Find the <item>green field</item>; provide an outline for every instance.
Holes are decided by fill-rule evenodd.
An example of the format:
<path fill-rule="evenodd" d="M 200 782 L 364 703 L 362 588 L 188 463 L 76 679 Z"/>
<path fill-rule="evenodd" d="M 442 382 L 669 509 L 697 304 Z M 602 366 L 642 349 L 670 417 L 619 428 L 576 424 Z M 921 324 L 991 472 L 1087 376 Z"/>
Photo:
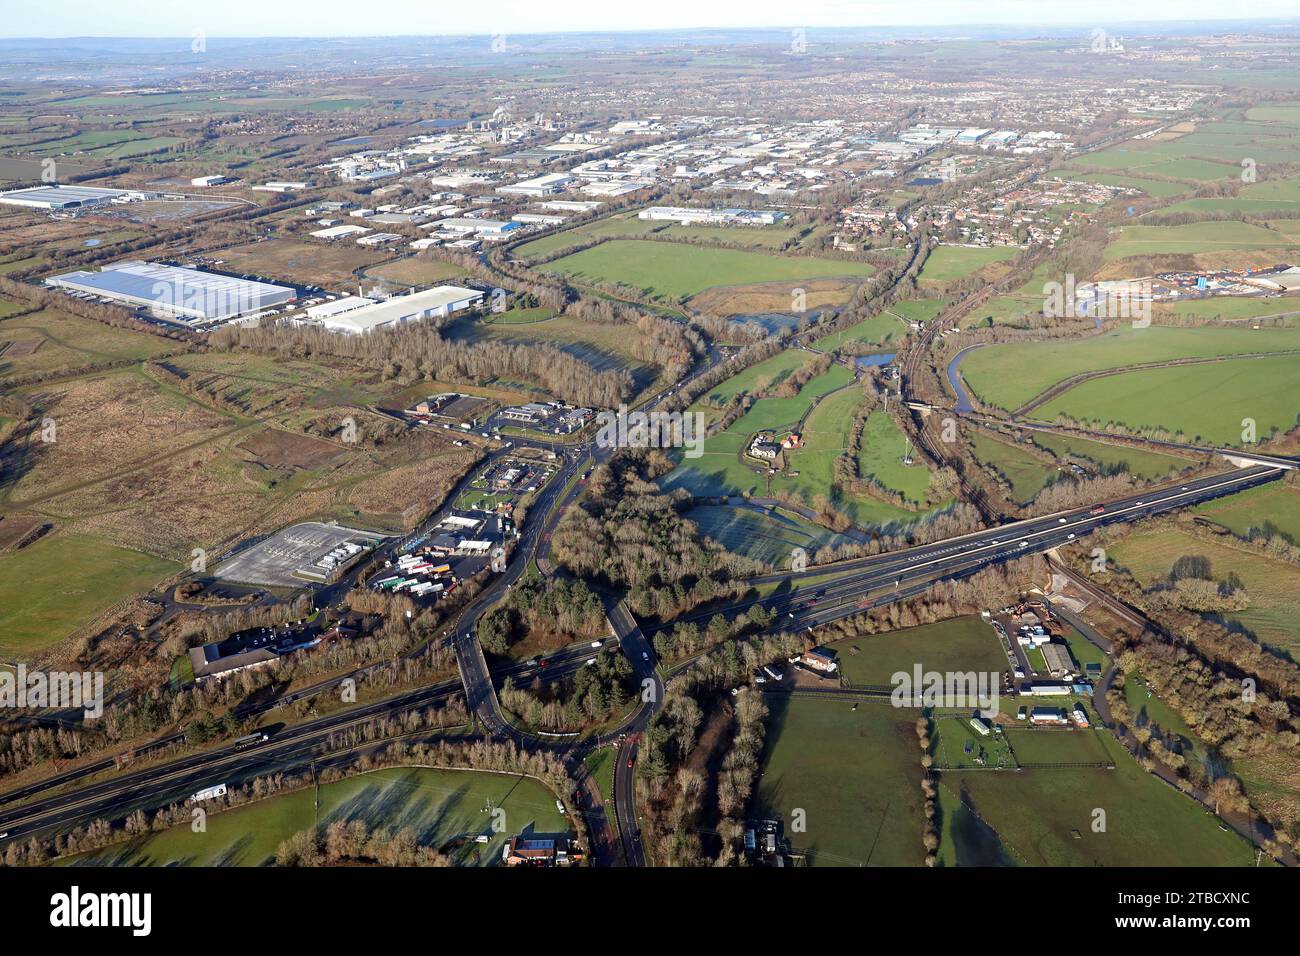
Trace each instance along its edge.
<path fill-rule="evenodd" d="M 1253 183 L 1242 188 L 1234 197 L 1202 198 L 1186 200 L 1162 210 L 1162 213 L 1192 212 L 1210 214 L 1226 212 L 1243 213 L 1265 216 L 1280 213 L 1289 213 L 1300 209 L 1300 180 L 1278 180 Z"/>
<path fill-rule="evenodd" d="M 913 523 L 922 515 L 870 498 L 838 499 L 832 492 L 834 460 L 846 450 L 854 411 L 863 398 L 858 389 L 849 386 L 853 373 L 837 364 L 809 381 L 795 398 L 759 398 L 743 416 L 726 429 L 706 439 L 700 458 L 681 458 L 678 467 L 663 480 L 665 489 L 684 488 L 696 496 L 749 495 L 763 497 L 781 492 L 793 493 L 809 506 L 823 495 L 860 526 L 887 526 Z M 787 452 L 787 469 L 769 477 L 763 467 L 742 457 L 751 437 L 759 431 L 781 432 L 796 428 L 805 417 L 802 448 Z M 761 364 L 769 367 L 757 375 L 758 366 L 723 384 L 712 394 L 734 394 L 765 378 L 783 375 L 791 366 L 780 355 Z"/>
<path fill-rule="evenodd" d="M 1300 297 L 1254 297 L 1215 296 L 1195 300 L 1157 305 L 1154 311 L 1157 317 L 1170 316 L 1176 320 L 1189 319 L 1206 319 L 1241 320 L 1257 318 L 1300 315 Z"/>
<path fill-rule="evenodd" d="M 1258 440 L 1266 440 L 1274 429 L 1283 433 L 1295 427 L 1300 419 L 1295 397 L 1300 391 L 1300 357 L 1281 355 L 1254 359 L 1225 360 L 1209 365 L 1172 367 L 1124 373 L 1084 382 L 1041 406 L 1034 414 L 1049 421 L 1062 413 L 1080 421 L 1099 423 L 1117 422 L 1131 428 L 1157 428 L 1187 436 L 1192 442 L 1241 447 L 1243 423 L 1248 417 L 1255 421 Z M 1201 400 L 1213 395 L 1213 401 Z"/>
<path fill-rule="evenodd" d="M 810 555 L 822 548 L 842 540 L 835 533 L 784 511 L 758 510 L 733 505 L 700 505 L 687 512 L 686 517 L 697 524 L 701 533 L 717 541 L 730 551 L 765 562 L 774 567 L 788 567 L 795 547 L 801 548 Z"/>
<path fill-rule="evenodd" d="M 970 435 L 974 455 L 980 463 L 997 471 L 1010 483 L 1012 496 L 1022 504 L 1029 502 L 1058 474 L 1057 470 L 1041 462 L 1032 455 L 1010 443 L 997 439 L 974 430 Z"/>
<path fill-rule="evenodd" d="M 878 410 L 872 412 L 864 423 L 859 447 L 858 464 L 861 475 L 873 478 L 885 487 L 902 494 L 910 501 L 919 503 L 925 500 L 930 481 L 929 469 L 921 462 L 906 466 L 902 461 L 904 452 L 912 450 L 910 444 L 892 417 Z"/>
<path fill-rule="evenodd" d="M 0 376 L 21 376 L 55 372 L 121 359 L 147 359 L 164 353 L 175 347 L 168 340 L 142 332 L 111 327 L 103 323 L 46 308 L 38 312 L 9 318 L 0 317 L 0 341 L 40 344 L 35 350 L 22 356 L 0 354 Z"/>
<path fill-rule="evenodd" d="M 1300 488 L 1278 481 L 1196 506 L 1195 513 L 1230 529 L 1237 536 L 1248 537 L 1254 530 L 1269 534 L 1280 533 L 1295 542 L 1300 542 Z"/>
<path fill-rule="evenodd" d="M 1063 731 L 1012 731 L 1008 735 L 1023 761 L 1022 751 L 1068 759 L 1083 744 L 1100 748 L 1117 764 L 1114 770 L 1082 768 L 1036 769 L 1017 772 L 941 772 L 941 863 L 946 866 L 993 865 L 1063 866 L 1249 866 L 1255 863 L 1253 847 L 1237 834 L 1220 830 L 1218 820 L 1189 798 L 1148 774 L 1116 743 L 1105 735 Z M 1093 831 L 1096 809 L 1105 811 L 1105 832 Z"/>
<path fill-rule="evenodd" d="M 893 674 L 901 672 L 911 675 L 916 665 L 921 665 L 922 671 L 965 673 L 970 671 L 1000 674 L 1007 669 L 1007 659 L 1000 646 L 999 638 L 990 625 L 975 614 L 911 628 L 843 639 L 831 645 L 837 651 L 843 677 L 856 685 L 891 686 Z"/>
<path fill-rule="evenodd" d="M 1177 558 L 1190 555 L 1206 557 L 1210 562 L 1212 576 L 1219 581 L 1234 571 L 1244 584 L 1250 603 L 1247 609 L 1224 615 L 1229 621 L 1253 634 L 1260 642 L 1292 654 L 1300 653 L 1300 567 L 1215 540 L 1202 540 L 1176 530 L 1156 530 L 1133 533 L 1112 547 L 1108 555 L 1118 566 L 1128 571 L 1145 587 L 1166 580 Z"/>
<path fill-rule="evenodd" d="M 1114 469 L 1147 479 L 1160 477 L 1188 467 L 1194 463 L 1185 458 L 1070 436 L 1036 431 L 1032 436 L 1035 443 L 1061 458 L 1068 455 L 1089 460 L 1107 470 Z"/>
<path fill-rule="evenodd" d="M 795 851 L 804 851 L 811 866 L 919 866 L 925 861 L 922 843 L 922 796 L 919 784 L 921 756 L 913 726 L 917 712 L 873 704 L 860 706 L 855 713 L 849 703 L 807 699 L 769 701 L 770 715 L 762 771 L 755 801 L 760 813 L 785 820 L 788 832 L 794 809 L 806 812 L 807 833 L 786 833 Z"/>
<path fill-rule="evenodd" d="M 1185 328 L 1154 325 L 1145 329 L 1122 325 L 1103 334 L 1080 339 L 990 345 L 967 353 L 960 367 L 965 382 L 982 401 L 1011 411 L 1060 382 L 1076 374 L 1179 359 L 1300 350 L 1300 330 L 1203 327 Z M 1209 366 L 1193 366 L 1188 370 L 1202 372 Z"/>
<path fill-rule="evenodd" d="M 865 343 L 871 345 L 884 345 L 897 338 L 901 338 L 908 330 L 906 325 L 895 316 L 886 311 L 871 318 L 835 332 L 830 333 L 813 342 L 812 347 L 821 351 L 833 351 L 848 343 Z"/>
<path fill-rule="evenodd" d="M 865 278 L 874 272 L 868 263 L 799 257 L 785 257 L 759 252 L 718 248 L 708 249 L 686 244 L 615 239 L 541 266 L 542 271 L 568 275 L 578 280 L 627 285 L 650 297 L 677 301 L 686 299 L 708 288 L 829 277 Z"/>
<path fill-rule="evenodd" d="M 188 824 L 69 861 L 79 866 L 261 866 L 273 862 L 276 849 L 283 840 L 314 825 L 324 827 L 337 820 L 364 822 L 373 830 L 411 827 L 421 845 L 440 847 L 457 837 L 471 840 L 446 851 L 458 866 L 487 866 L 500 864 L 502 848 L 509 836 L 525 832 L 563 835 L 570 831 L 566 819 L 557 811 L 554 795 L 538 781 L 517 775 L 401 767 L 364 774 L 321 786 L 319 811 L 314 808 L 314 791 L 310 787 L 209 816 L 205 833 L 193 833 Z M 493 816 L 485 811 L 488 806 L 505 810 L 505 832 L 493 832 Z M 492 838 L 485 845 L 471 842 L 480 833 Z"/>
<path fill-rule="evenodd" d="M 178 568 L 177 564 L 143 553 L 120 548 L 89 536 L 52 534 L 18 551 L 0 555 L 0 656 L 27 660 L 95 618 L 114 603 L 150 588 Z"/>
<path fill-rule="evenodd" d="M 716 386 L 705 396 L 709 402 L 720 404 L 730 403 L 737 395 L 759 392 L 779 384 L 795 370 L 801 368 L 812 360 L 807 353 L 791 349 L 779 353 L 746 369 Z"/>
<path fill-rule="evenodd" d="M 1108 262 L 1129 257 L 1163 254 L 1192 254 L 1222 251 L 1282 248 L 1296 245 L 1296 239 L 1256 225 L 1234 220 L 1200 222 L 1174 226 L 1146 226 L 1137 224 L 1124 226 L 1105 249 L 1104 257 Z"/>
<path fill-rule="evenodd" d="M 1019 248 L 1002 246 L 994 247 L 972 247 L 949 245 L 940 245 L 930 251 L 918 276 L 919 281 L 948 282 L 968 276 L 987 265 L 1012 259 L 1020 252 Z"/>
<path fill-rule="evenodd" d="M 1058 178 L 1080 182 L 1087 182 L 1116 187 L 1140 189 L 1153 198 L 1166 198 L 1183 194 L 1190 191 L 1192 187 L 1184 183 L 1148 179 L 1105 173 L 1097 173 L 1085 174 L 1065 172 L 1056 174 Z"/>

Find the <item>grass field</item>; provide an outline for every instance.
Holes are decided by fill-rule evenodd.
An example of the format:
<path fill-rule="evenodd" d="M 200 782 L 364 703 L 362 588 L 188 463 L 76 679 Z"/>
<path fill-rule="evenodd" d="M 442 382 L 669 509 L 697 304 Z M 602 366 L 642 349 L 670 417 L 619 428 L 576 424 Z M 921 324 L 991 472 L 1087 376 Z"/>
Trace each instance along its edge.
<path fill-rule="evenodd" d="M 1007 660 L 994 630 L 978 616 L 966 616 L 917 627 L 844 639 L 830 645 L 837 651 L 843 676 L 854 684 L 882 686 L 891 685 L 894 673 L 905 672 L 910 676 L 915 666 L 921 664 L 922 671 L 965 673 L 970 671 L 1000 674 L 1007 669 Z"/>
<path fill-rule="evenodd" d="M 709 401 L 716 403 L 726 403 L 732 401 L 737 395 L 754 393 L 779 384 L 795 370 L 801 368 L 812 360 L 807 354 L 798 350 L 786 350 L 748 368 L 716 386 L 706 396 Z"/>
<path fill-rule="evenodd" d="M 1278 481 L 1196 506 L 1195 512 L 1229 529 L 1238 536 L 1247 537 L 1253 531 L 1261 531 L 1269 534 L 1281 533 L 1293 541 L 1300 542 L 1300 489 Z"/>
<path fill-rule="evenodd" d="M 1216 296 L 1203 299 L 1157 305 L 1154 310 L 1154 317 L 1171 316 L 1174 320 L 1191 319 L 1205 319 L 1242 320 L 1265 317 L 1294 316 L 1300 313 L 1300 297 L 1245 297 Z M 1299 220 L 1296 228 L 1300 228 Z"/>
<path fill-rule="evenodd" d="M 399 286 L 415 286 L 424 287 L 460 281 L 467 277 L 466 269 L 454 264 L 435 259 L 413 256 L 379 264 L 366 270 L 364 275 L 369 279 L 380 279 Z"/>
<path fill-rule="evenodd" d="M 1026 770 L 1019 773 L 982 772 L 941 772 L 941 863 L 946 866 L 983 865 L 1074 866 L 1253 866 L 1253 846 L 1234 833 L 1220 830 L 1217 819 L 1189 798 L 1149 775 L 1116 743 L 1105 736 L 1073 732 L 1015 731 L 1008 734 L 1019 755 L 1023 749 L 1037 757 L 1086 745 L 1101 747 L 1116 764 L 1115 770 L 1080 768 Z M 1098 808 L 1105 813 L 1105 832 L 1092 829 Z"/>
<path fill-rule="evenodd" d="M 761 813 L 789 821 L 795 808 L 806 812 L 807 832 L 787 834 L 795 850 L 806 852 L 809 866 L 920 866 L 925 858 L 921 841 L 922 797 L 919 785 L 920 753 L 913 727 L 916 712 L 877 705 L 860 706 L 855 713 L 848 702 L 796 699 L 787 701 L 771 699 L 766 746 L 756 800 Z"/>
<path fill-rule="evenodd" d="M 1013 410 L 1066 378 L 1082 373 L 1183 358 L 1199 358 L 1300 349 L 1300 330 L 1203 327 L 1187 328 L 1154 325 L 1143 330 L 1123 325 L 1104 334 L 1083 339 L 989 345 L 966 354 L 960 367 L 968 386 L 984 403 Z M 1192 371 L 1204 371 L 1207 366 L 1192 366 Z"/>
<path fill-rule="evenodd" d="M 1099 423 L 1118 422 L 1132 428 L 1159 428 L 1183 434 L 1195 442 L 1241 447 L 1244 420 L 1254 419 L 1259 440 L 1266 440 L 1274 429 L 1283 433 L 1297 426 L 1300 416 L 1294 397 L 1300 392 L 1300 356 L 1281 355 L 1254 359 L 1224 360 L 1210 365 L 1184 366 L 1129 372 L 1082 383 L 1041 406 L 1034 414 L 1049 421 L 1062 412 L 1078 420 Z M 1213 401 L 1201 401 L 1204 396 L 1213 396 Z"/>
<path fill-rule="evenodd" d="M 1153 198 L 1159 199 L 1181 195 L 1192 190 L 1192 187 L 1185 183 L 1156 180 L 1106 173 L 1083 173 L 1061 172 L 1056 177 L 1072 181 L 1096 183 L 1102 185 L 1140 189 Z"/>
<path fill-rule="evenodd" d="M 1142 531 L 1129 536 L 1110 549 L 1109 557 L 1120 567 L 1127 570 L 1145 587 L 1166 579 L 1178 558 L 1189 555 L 1206 557 L 1210 562 L 1212 576 L 1216 579 L 1225 579 L 1230 572 L 1235 572 L 1244 584 L 1250 603 L 1248 609 L 1224 615 L 1227 621 L 1248 631 L 1261 642 L 1294 655 L 1300 651 L 1300 567 L 1215 540 L 1202 540 L 1176 530 Z"/>
<path fill-rule="evenodd" d="M 794 228 L 788 225 L 776 225 L 763 227 L 688 226 L 664 221 L 643 220 L 633 211 L 588 223 L 522 244 L 513 250 L 516 257 L 527 258 L 546 255 L 599 238 L 633 238 L 654 232 L 663 236 L 709 242 L 722 242 L 766 248 L 779 248 L 796 236 Z"/>
<path fill-rule="evenodd" d="M 788 567 L 795 547 L 801 548 L 810 555 L 840 539 L 833 532 L 786 512 L 776 511 L 762 511 L 734 506 L 706 505 L 692 508 L 685 516 L 697 524 L 701 533 L 717 541 L 730 551 L 779 567 Z"/>
<path fill-rule="evenodd" d="M 1041 491 L 1058 472 L 1015 445 L 989 436 L 981 432 L 972 432 L 970 436 L 975 457 L 984 465 L 997 471 L 1010 483 L 1013 497 L 1022 504 L 1030 501 Z"/>
<path fill-rule="evenodd" d="M 531 831 L 540 834 L 568 834 L 568 822 L 556 809 L 555 796 L 538 781 L 517 775 L 413 768 L 379 770 L 321 786 L 319 809 L 315 809 L 312 788 L 278 796 L 209 816 L 205 833 L 192 833 L 188 824 L 69 861 L 79 866 L 261 866 L 273 862 L 276 849 L 283 840 L 314 825 L 324 827 L 337 820 L 365 822 L 371 829 L 413 828 L 419 844 L 440 847 L 457 838 L 469 837 L 471 841 L 446 850 L 457 866 L 487 866 L 500 864 L 502 847 L 510 835 Z M 484 810 L 490 805 L 505 811 L 506 832 L 493 833 L 493 817 Z M 491 837 L 486 845 L 471 842 L 480 833 Z"/>
<path fill-rule="evenodd" d="M 1068 455 L 1089 460 L 1106 469 L 1118 469 L 1142 478 L 1156 478 L 1187 467 L 1193 463 L 1185 458 L 1070 436 L 1041 432 L 1033 434 L 1034 443 L 1063 459 Z"/>
<path fill-rule="evenodd" d="M 904 452 L 910 449 L 910 444 L 892 417 L 880 411 L 873 411 L 863 425 L 859 448 L 858 461 L 860 473 L 873 478 L 885 487 L 902 494 L 912 502 L 924 502 L 930 481 L 930 472 L 923 462 L 905 466 L 902 461 Z"/>
<path fill-rule="evenodd" d="M 178 565 L 153 556 L 127 550 L 89 536 L 56 534 L 45 537 L 21 550 L 0 555 L 0 657 L 27 660 L 89 622 L 113 604 L 156 585 L 163 578 L 179 569 Z"/>
<path fill-rule="evenodd" d="M 1191 254 L 1231 250 L 1252 250 L 1282 248 L 1296 245 L 1295 239 L 1256 225 L 1242 222 L 1225 220 L 1200 222 L 1174 226 L 1147 226 L 1134 224 L 1125 226 L 1107 246 L 1103 257 L 1108 261 L 1131 257 L 1161 254 Z"/>
<path fill-rule="evenodd" d="M 901 338 L 908 330 L 905 324 L 889 312 L 885 312 L 841 330 L 823 336 L 812 343 L 813 348 L 823 351 L 832 351 L 848 343 L 865 343 L 873 345 L 884 345 L 897 338 Z"/>
<path fill-rule="evenodd" d="M 811 506 L 819 495 L 827 495 L 835 506 L 861 526 L 890 526 L 912 523 L 922 515 L 865 497 L 839 500 L 832 492 L 834 460 L 847 448 L 854 410 L 863 398 L 856 388 L 848 387 L 852 373 L 838 364 L 810 380 L 795 398 L 769 398 L 756 400 L 746 414 L 726 429 L 706 439 L 702 457 L 682 458 L 677 468 L 663 480 L 667 489 L 684 488 L 696 496 L 747 495 L 762 497 L 783 492 L 793 493 Z M 742 454 L 752 435 L 760 431 L 782 431 L 794 428 L 806 416 L 803 448 L 787 453 L 787 469 L 772 476 L 742 461 Z M 779 356 L 760 364 L 770 366 L 754 376 L 760 365 L 735 378 L 746 380 L 738 385 L 734 379 L 722 384 L 714 393 L 734 394 L 757 381 L 786 374 L 791 366 Z"/>
<path fill-rule="evenodd" d="M 867 263 L 824 259 L 783 257 L 760 252 L 726 249 L 709 249 L 683 244 L 637 240 L 612 240 L 541 266 L 542 271 L 571 275 L 574 279 L 627 285 L 650 297 L 676 301 L 686 299 L 708 288 L 837 276 L 868 277 L 874 271 Z"/>
<path fill-rule="evenodd" d="M 948 282 L 965 277 L 992 263 L 1006 261 L 1014 258 L 1020 250 L 1013 247 L 972 247 L 949 245 L 941 245 L 931 250 L 918 276 L 919 281 Z"/>
<path fill-rule="evenodd" d="M 47 308 L 37 312 L 10 318 L 0 317 L 0 340 L 27 344 L 22 355 L 11 349 L 0 355 L 0 376 L 21 376 L 63 371 L 120 359 L 147 359 L 171 350 L 176 344 L 159 337 L 136 331 L 114 328 L 105 324 Z"/>

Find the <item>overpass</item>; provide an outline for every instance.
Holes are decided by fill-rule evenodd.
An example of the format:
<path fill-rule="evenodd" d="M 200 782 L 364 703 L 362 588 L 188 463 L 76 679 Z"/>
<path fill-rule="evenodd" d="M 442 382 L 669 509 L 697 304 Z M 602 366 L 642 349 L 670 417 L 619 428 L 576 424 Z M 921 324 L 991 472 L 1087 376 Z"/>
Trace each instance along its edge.
<path fill-rule="evenodd" d="M 1218 449 L 1214 452 L 1239 468 L 1249 468 L 1261 465 L 1289 470 L 1295 470 L 1300 466 L 1300 462 L 1292 458 L 1251 453 L 1235 449 Z"/>

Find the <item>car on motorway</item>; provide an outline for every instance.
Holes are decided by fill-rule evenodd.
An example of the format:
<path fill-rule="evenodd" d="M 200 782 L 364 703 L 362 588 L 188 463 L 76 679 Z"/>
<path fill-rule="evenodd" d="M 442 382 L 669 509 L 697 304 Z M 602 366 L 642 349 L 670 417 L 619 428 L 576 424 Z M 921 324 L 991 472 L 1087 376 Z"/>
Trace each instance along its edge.
<path fill-rule="evenodd" d="M 1098 505 L 1093 507 L 1089 512 L 1090 515 L 1099 515 L 1105 512 L 1105 507 L 1102 505 Z"/>
<path fill-rule="evenodd" d="M 1058 523 L 1063 524 L 1067 523 L 1067 519 L 1064 517 L 1062 517 L 1058 519 Z"/>
<path fill-rule="evenodd" d="M 1018 544 L 1018 548 L 1021 549 L 1027 548 L 1029 546 L 1029 542 L 1026 540 L 1021 540 Z"/>
<path fill-rule="evenodd" d="M 1075 533 L 1069 533 L 1068 535 L 1068 539 L 1071 540 L 1075 539 L 1076 537 Z"/>
<path fill-rule="evenodd" d="M 593 657 L 588 659 L 584 662 L 584 666 L 590 666 L 595 664 L 597 659 Z"/>
<path fill-rule="evenodd" d="M 590 646 L 593 648 L 599 648 L 603 646 L 603 642 L 600 640 L 596 640 L 591 642 Z"/>
<path fill-rule="evenodd" d="M 635 758 L 631 755 L 628 759 L 626 767 L 631 770 L 634 766 L 634 762 Z"/>
<path fill-rule="evenodd" d="M 642 657 L 644 661 L 648 662 L 650 659 L 648 652 L 642 650 Z"/>

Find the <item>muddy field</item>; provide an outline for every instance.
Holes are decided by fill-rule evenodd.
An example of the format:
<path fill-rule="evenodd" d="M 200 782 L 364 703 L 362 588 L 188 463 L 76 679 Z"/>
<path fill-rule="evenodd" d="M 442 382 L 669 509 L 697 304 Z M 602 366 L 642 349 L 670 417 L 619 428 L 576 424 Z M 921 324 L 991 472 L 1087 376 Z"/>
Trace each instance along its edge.
<path fill-rule="evenodd" d="M 345 454 L 345 449 L 336 444 L 308 435 L 296 434 L 273 428 L 268 428 L 247 438 L 235 447 L 247 453 L 264 467 L 282 470 L 308 470 L 326 467 Z"/>

